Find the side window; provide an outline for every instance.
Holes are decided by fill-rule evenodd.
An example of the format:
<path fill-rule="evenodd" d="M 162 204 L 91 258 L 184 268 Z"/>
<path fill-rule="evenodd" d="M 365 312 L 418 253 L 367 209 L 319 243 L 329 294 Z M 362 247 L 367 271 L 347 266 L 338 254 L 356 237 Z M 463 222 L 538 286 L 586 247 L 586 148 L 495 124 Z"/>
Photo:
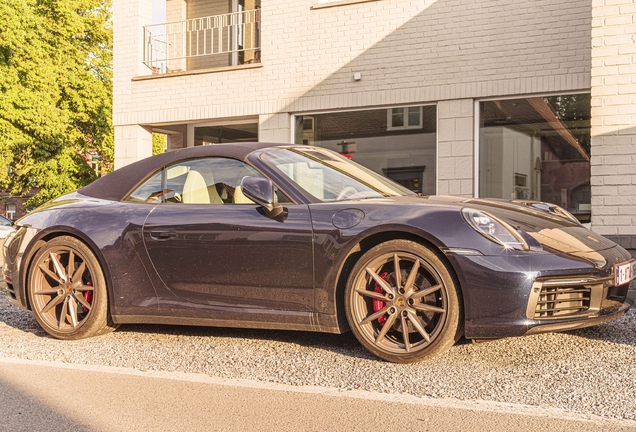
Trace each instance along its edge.
<path fill-rule="evenodd" d="M 243 177 L 248 176 L 263 177 L 260 173 L 245 163 L 237 160 L 225 158 L 203 158 L 186 161 L 169 166 L 164 169 L 165 177 L 165 186 L 161 188 L 162 172 L 158 172 L 140 186 L 125 199 L 129 201 L 150 203 L 205 204 L 255 204 L 242 193 L 240 184 Z"/>
<path fill-rule="evenodd" d="M 243 177 L 248 176 L 263 177 L 260 173 L 245 163 L 237 160 L 225 158 L 204 158 L 184 162 L 170 166 L 166 170 L 166 186 L 165 201 L 169 203 L 198 204 L 255 204 L 242 193 L 240 184 Z"/>
<path fill-rule="evenodd" d="M 163 193 L 162 182 L 162 171 L 159 171 L 143 183 L 128 196 L 124 200 L 128 201 L 144 203 L 161 203 Z"/>

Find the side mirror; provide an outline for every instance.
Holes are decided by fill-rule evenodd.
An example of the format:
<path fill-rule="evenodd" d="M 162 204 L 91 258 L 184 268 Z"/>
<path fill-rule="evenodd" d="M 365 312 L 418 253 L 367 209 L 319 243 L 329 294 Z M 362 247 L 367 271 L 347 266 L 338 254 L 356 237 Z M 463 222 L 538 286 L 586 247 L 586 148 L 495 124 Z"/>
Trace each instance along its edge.
<path fill-rule="evenodd" d="M 280 204 L 275 202 L 275 198 L 274 186 L 270 180 L 263 178 L 250 176 L 246 176 L 241 181 L 241 189 L 245 196 L 263 207 L 266 211 L 267 216 L 273 218 L 279 215 L 283 212 L 283 208 Z"/>

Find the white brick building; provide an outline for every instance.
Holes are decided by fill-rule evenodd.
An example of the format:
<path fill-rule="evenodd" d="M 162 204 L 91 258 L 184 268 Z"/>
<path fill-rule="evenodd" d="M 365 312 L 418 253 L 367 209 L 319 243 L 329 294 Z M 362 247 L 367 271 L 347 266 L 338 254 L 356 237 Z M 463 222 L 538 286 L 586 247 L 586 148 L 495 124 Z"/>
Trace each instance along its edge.
<path fill-rule="evenodd" d="M 337 149 L 378 171 L 424 193 L 540 199 L 562 205 L 586 221 L 590 219 L 594 230 L 636 250 L 636 2 L 632 0 L 318 0 L 166 0 L 165 20 L 175 24 L 153 26 L 153 0 L 114 0 L 114 100 L 115 154 L 117 167 L 151 155 L 151 132 L 168 134 L 169 148 L 242 140 L 308 143 Z"/>

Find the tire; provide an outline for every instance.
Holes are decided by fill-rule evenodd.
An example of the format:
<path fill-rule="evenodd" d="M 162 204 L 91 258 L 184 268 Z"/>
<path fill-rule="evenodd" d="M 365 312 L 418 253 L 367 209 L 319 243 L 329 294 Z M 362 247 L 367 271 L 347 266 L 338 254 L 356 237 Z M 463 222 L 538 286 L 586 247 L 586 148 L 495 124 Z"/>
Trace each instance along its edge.
<path fill-rule="evenodd" d="M 396 363 L 413 363 L 438 355 L 448 350 L 463 335 L 463 305 L 457 279 L 449 266 L 432 250 L 418 243 L 406 240 L 392 240 L 381 244 L 367 251 L 358 261 L 350 273 L 345 293 L 345 311 L 351 330 L 362 345 L 379 358 Z M 401 270 L 396 281 L 396 266 Z"/>
<path fill-rule="evenodd" d="M 99 262 L 88 246 L 76 238 L 68 236 L 60 236 L 43 245 L 36 254 L 30 266 L 28 278 L 28 298 L 35 317 L 41 327 L 49 334 L 58 339 L 73 340 L 105 334 L 116 329 L 110 317 L 106 282 Z"/>

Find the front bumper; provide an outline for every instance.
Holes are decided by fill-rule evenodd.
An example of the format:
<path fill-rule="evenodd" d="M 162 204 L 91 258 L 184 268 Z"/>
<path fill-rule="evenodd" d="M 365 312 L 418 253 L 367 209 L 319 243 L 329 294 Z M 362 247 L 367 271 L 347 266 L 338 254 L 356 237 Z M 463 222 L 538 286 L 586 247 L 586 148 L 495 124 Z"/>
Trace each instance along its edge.
<path fill-rule="evenodd" d="M 597 325 L 608 322 L 620 317 L 626 313 L 633 304 L 631 300 L 627 299 L 615 310 L 602 310 L 595 314 L 591 315 L 578 317 L 575 319 L 554 320 L 550 322 L 543 323 L 530 328 L 525 334 L 526 335 L 573 330 Z"/>
<path fill-rule="evenodd" d="M 620 246 L 612 248 L 595 253 L 595 260 L 585 260 L 580 257 L 561 253 L 548 252 L 493 256 L 470 256 L 448 255 L 459 276 L 465 307 L 465 337 L 471 339 L 490 339 L 575 329 L 601 324 L 622 316 L 633 304 L 627 297 L 629 284 L 615 287 L 614 266 L 632 260 L 631 255 Z"/>

